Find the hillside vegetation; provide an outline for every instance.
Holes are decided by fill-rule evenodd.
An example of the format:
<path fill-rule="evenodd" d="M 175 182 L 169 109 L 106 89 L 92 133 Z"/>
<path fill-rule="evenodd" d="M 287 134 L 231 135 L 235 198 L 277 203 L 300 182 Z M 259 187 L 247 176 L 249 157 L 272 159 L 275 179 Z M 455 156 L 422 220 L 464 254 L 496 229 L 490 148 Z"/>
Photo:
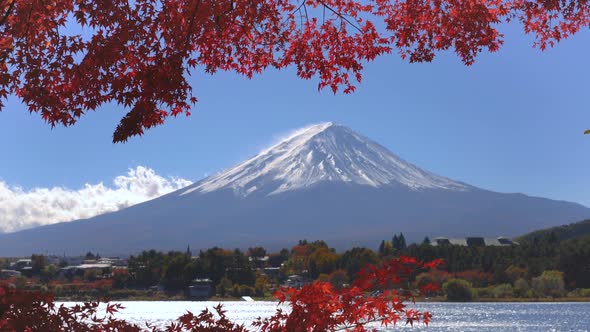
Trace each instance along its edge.
<path fill-rule="evenodd" d="M 578 238 L 586 236 L 590 236 L 590 218 L 582 221 L 561 226 L 553 227 L 536 231 L 526 234 L 522 236 L 517 239 L 519 241 L 534 242 L 544 238 L 553 237 L 559 241 L 563 241 L 571 239 Z"/>

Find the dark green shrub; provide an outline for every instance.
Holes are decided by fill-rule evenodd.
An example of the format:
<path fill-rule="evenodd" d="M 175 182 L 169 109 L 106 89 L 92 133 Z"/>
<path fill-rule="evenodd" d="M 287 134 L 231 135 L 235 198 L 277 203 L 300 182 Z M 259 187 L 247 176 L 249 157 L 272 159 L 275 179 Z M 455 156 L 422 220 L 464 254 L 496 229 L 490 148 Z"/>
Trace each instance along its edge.
<path fill-rule="evenodd" d="M 493 291 L 493 287 L 484 287 L 482 288 L 474 288 L 473 291 L 473 296 L 479 298 L 491 298 L 494 296 Z"/>
<path fill-rule="evenodd" d="M 568 293 L 568 296 L 571 297 L 590 297 L 590 288 L 578 288 Z"/>
<path fill-rule="evenodd" d="M 563 272 L 552 270 L 547 270 L 542 273 L 540 277 L 533 278 L 532 283 L 532 287 L 537 294 L 541 296 L 561 297 L 565 295 L 565 289 L 563 276 Z"/>
<path fill-rule="evenodd" d="M 471 283 L 464 280 L 458 279 L 451 279 L 443 284 L 443 289 L 447 297 L 447 301 L 460 302 L 467 302 L 472 301 L 473 297 L 473 291 Z"/>
<path fill-rule="evenodd" d="M 496 286 L 493 291 L 494 297 L 499 298 L 506 298 L 513 297 L 514 295 L 513 287 L 509 284 L 503 284 Z"/>
<path fill-rule="evenodd" d="M 519 278 L 514 282 L 514 286 L 513 291 L 514 291 L 514 295 L 518 297 L 526 297 L 530 289 L 530 285 L 529 284 L 525 279 L 521 278 Z"/>
<path fill-rule="evenodd" d="M 246 285 L 240 285 L 239 289 L 240 295 L 241 296 L 253 296 L 255 293 L 255 291 L 253 287 Z"/>

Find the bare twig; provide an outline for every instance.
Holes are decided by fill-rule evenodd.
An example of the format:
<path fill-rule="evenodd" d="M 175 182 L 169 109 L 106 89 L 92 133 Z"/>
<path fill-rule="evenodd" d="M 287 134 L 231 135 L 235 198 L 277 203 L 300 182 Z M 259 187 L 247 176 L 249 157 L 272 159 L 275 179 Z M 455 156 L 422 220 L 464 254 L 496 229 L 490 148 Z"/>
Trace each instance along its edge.
<path fill-rule="evenodd" d="M 306 0 L 303 0 L 305 1 L 301 1 L 303 2 L 296 8 L 295 9 L 293 12 L 294 13 L 299 10 L 306 4 Z"/>
<path fill-rule="evenodd" d="M 323 5 L 326 10 L 326 8 L 330 11 L 336 15 L 342 20 L 343 20 L 360 32 L 363 33 L 363 31 L 355 24 L 348 19 L 343 15 L 335 10 L 331 7 L 326 4 L 322 0 L 318 0 L 319 3 Z"/>

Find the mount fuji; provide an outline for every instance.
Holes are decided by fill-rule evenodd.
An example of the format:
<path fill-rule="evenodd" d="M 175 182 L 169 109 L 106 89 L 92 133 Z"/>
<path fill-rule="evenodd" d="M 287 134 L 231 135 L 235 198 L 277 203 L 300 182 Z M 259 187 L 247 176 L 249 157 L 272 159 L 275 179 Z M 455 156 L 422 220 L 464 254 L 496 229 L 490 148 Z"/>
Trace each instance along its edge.
<path fill-rule="evenodd" d="M 47 253 L 75 255 L 91 250 L 103 254 L 126 254 L 152 248 L 163 250 L 190 248 L 263 246 L 272 250 L 293 245 L 300 239 L 321 239 L 340 249 L 363 245 L 373 247 L 396 233 L 403 232 L 409 240 L 419 241 L 426 236 L 516 236 L 530 231 L 580 220 L 590 217 L 590 209 L 578 204 L 527 196 L 523 194 L 506 194 L 489 191 L 431 173 L 398 157 L 386 148 L 344 126 L 331 123 L 323 123 L 301 129 L 268 149 L 237 165 L 170 194 L 115 212 L 101 215 L 88 219 L 61 223 L 0 235 L 0 256 L 14 256 Z"/>
<path fill-rule="evenodd" d="M 231 188 L 237 195 L 246 196 L 254 193 L 269 195 L 308 188 L 320 183 L 342 183 L 364 185 L 376 188 L 397 185 L 405 186 L 410 189 L 428 189 L 467 190 L 469 186 L 425 171 L 401 159 L 382 146 L 354 132 L 346 127 L 330 123 L 323 123 L 301 129 L 279 143 L 230 169 L 187 188 L 181 195 L 197 192 L 206 193 Z"/>

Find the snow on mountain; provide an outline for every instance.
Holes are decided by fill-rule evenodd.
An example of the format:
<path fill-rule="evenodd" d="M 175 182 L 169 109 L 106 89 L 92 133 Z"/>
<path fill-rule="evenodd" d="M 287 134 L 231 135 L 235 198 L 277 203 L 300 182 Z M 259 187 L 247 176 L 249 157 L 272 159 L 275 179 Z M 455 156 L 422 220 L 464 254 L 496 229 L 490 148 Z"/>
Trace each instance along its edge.
<path fill-rule="evenodd" d="M 382 146 L 344 126 L 328 122 L 314 125 L 298 130 L 294 134 L 255 156 L 235 166 L 187 187 L 180 195 L 199 192 L 203 193 L 226 189 L 231 189 L 244 197 L 254 193 L 269 195 L 309 187 L 321 182 L 343 182 L 378 187 L 393 185 L 402 185 L 413 190 L 430 189 L 444 189 L 458 191 L 468 190 L 470 186 L 425 171 L 403 160 Z"/>

